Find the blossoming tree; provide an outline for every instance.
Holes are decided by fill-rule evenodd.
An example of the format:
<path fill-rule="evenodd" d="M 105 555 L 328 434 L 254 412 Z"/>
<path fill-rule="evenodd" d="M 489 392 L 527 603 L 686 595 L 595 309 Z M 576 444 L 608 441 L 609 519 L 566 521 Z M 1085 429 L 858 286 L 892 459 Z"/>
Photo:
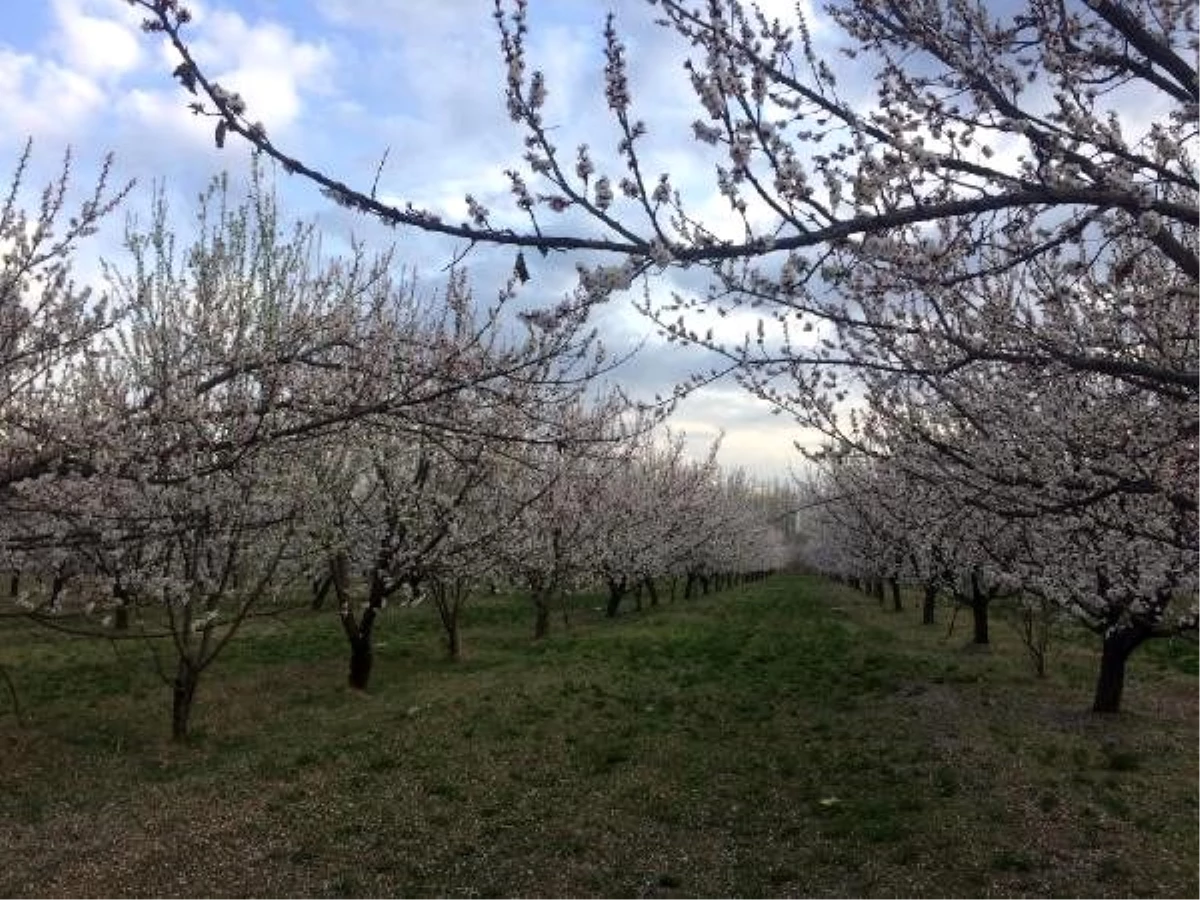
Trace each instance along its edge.
<path fill-rule="evenodd" d="M 848 445 L 916 462 L 906 470 L 947 488 L 948 505 L 965 504 L 1013 525 L 1014 542 L 980 547 L 1012 571 L 1021 540 L 1045 573 L 1061 542 L 1079 541 L 1089 552 L 1042 587 L 1104 624 L 1105 655 L 1095 709 L 1115 709 L 1129 635 L 1157 632 L 1169 598 L 1189 589 L 1196 556 L 1194 483 L 1197 370 L 1198 219 L 1196 9 L 1182 0 L 1028 0 L 997 9 L 978 0 L 839 0 L 822 20 L 840 36 L 817 43 L 804 20 L 779 21 L 735 0 L 658 0 L 659 19 L 685 52 L 679 96 L 695 98 L 689 171 L 661 171 L 662 128 L 641 118 L 619 21 L 610 15 L 603 30 L 604 68 L 596 89 L 611 119 L 612 147 L 566 145 L 560 125 L 547 119 L 547 97 L 555 88 L 530 56 L 526 0 L 496 6 L 507 110 L 525 138 L 526 154 L 510 171 L 512 209 L 495 211 L 463 197 L 464 221 L 455 224 L 410 204 L 392 204 L 306 164 L 300 153 L 276 145 L 236 94 L 210 79 L 186 41 L 187 10 L 175 0 L 131 0 L 180 58 L 174 75 L 214 124 L 218 144 L 235 134 L 344 205 L 386 221 L 473 242 L 609 254 L 601 266 L 579 266 L 579 292 L 559 312 L 599 302 L 648 275 L 689 267 L 707 271 L 708 290 L 647 297 L 641 307 L 669 337 L 723 354 L 748 389 Z M 1136 555 L 1151 571 L 1114 582 L 1112 571 L 1144 568 L 1100 533 L 1150 540 Z M 742 341 L 724 339 L 716 322 L 742 313 L 758 319 Z M 567 212 L 587 226 L 556 229 L 555 217 Z M 1021 584 L 1042 584 L 1041 577 L 1024 568 Z M 694 174 L 706 169 L 712 178 L 697 190 Z M 1071 401 L 1060 416 L 1050 398 Z M 1126 434 L 1117 416 L 1139 423 Z"/>

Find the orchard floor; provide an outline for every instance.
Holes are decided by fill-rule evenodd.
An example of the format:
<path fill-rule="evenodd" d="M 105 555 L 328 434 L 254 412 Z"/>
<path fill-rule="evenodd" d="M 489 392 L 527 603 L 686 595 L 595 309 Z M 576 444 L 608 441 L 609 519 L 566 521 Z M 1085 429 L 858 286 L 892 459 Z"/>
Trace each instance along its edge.
<path fill-rule="evenodd" d="M 988 652 L 967 648 L 969 621 L 922 627 L 915 609 L 891 613 L 854 591 L 813 578 L 778 576 L 766 582 L 603 621 L 590 597 L 543 643 L 529 641 L 532 613 L 516 598 L 480 600 L 466 612 L 466 661 L 443 662 L 432 609 L 389 610 L 381 625 L 372 691 L 364 695 L 344 688 L 346 646 L 331 611 L 258 618 L 234 641 L 201 682 L 191 741 L 179 746 L 168 741 L 169 693 L 155 674 L 147 644 L 74 639 L 15 619 L 0 619 L 0 657 L 22 704 L 20 721 L 0 678 L 0 894 L 23 896 L 532 896 L 1197 896 L 1197 684 L 1195 644 L 1161 642 L 1134 655 L 1122 714 L 1100 717 L 1087 713 L 1096 659 L 1093 644 L 1075 635 L 1052 647 L 1048 678 L 1034 678 L 1015 632 L 996 620 Z"/>

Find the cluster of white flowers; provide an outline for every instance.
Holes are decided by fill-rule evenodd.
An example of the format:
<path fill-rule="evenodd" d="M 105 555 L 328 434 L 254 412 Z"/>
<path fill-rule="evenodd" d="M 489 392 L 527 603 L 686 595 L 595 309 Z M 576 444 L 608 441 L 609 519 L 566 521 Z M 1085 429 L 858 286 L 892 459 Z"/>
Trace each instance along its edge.
<path fill-rule="evenodd" d="M 464 198 L 468 208 L 468 213 L 473 224 L 480 227 L 486 227 L 489 215 L 488 209 L 478 202 L 473 195 L 469 194 Z"/>
<path fill-rule="evenodd" d="M 602 176 L 597 181 L 595 186 L 594 201 L 597 208 L 602 211 L 607 210 L 612 204 L 614 197 L 611 182 L 607 176 Z"/>
<path fill-rule="evenodd" d="M 604 300 L 614 292 L 626 290 L 630 288 L 637 271 L 637 264 L 631 259 L 620 265 L 588 267 L 582 264 L 576 265 L 581 292 L 590 301 Z"/>
<path fill-rule="evenodd" d="M 245 113 L 246 109 L 246 105 L 244 100 L 238 93 L 230 91 L 222 87 L 220 84 L 214 83 L 212 87 L 212 96 L 216 102 L 227 110 L 232 115 L 239 116 Z"/>
<path fill-rule="evenodd" d="M 670 202 L 671 198 L 671 188 L 669 175 L 665 173 L 660 176 L 652 194 L 652 200 L 656 203 L 662 204 Z"/>
<path fill-rule="evenodd" d="M 734 137 L 729 146 L 729 154 L 736 171 L 744 171 L 749 168 L 751 156 L 754 146 L 751 136 L 743 132 L 738 132 Z"/>
<path fill-rule="evenodd" d="M 589 154 L 589 149 L 587 144 L 581 144 L 578 149 L 577 156 L 576 173 L 579 178 L 586 183 L 590 177 L 595 172 L 595 168 Z"/>
<path fill-rule="evenodd" d="M 693 88 L 711 119 L 720 121 L 724 118 L 725 108 L 725 100 L 717 79 L 704 76 L 692 69 L 690 75 Z"/>
<path fill-rule="evenodd" d="M 710 145 L 715 145 L 721 138 L 724 132 L 720 128 L 708 125 L 700 120 L 696 120 L 692 124 L 693 133 L 697 140 Z"/>
<path fill-rule="evenodd" d="M 546 103 L 547 93 L 545 78 L 543 73 L 539 70 L 533 73 L 531 80 L 529 91 L 529 106 L 531 110 L 538 110 Z"/>
<path fill-rule="evenodd" d="M 664 267 L 669 266 L 676 258 L 672 248 L 657 238 L 650 242 L 648 254 L 651 260 L 657 265 Z"/>

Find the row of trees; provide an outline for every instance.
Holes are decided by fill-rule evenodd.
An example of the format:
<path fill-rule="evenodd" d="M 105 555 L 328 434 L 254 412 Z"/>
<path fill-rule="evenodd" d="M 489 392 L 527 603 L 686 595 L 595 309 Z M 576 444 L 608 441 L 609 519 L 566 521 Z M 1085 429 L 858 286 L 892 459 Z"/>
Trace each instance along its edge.
<path fill-rule="evenodd" d="M 600 39 L 605 63 L 593 93 L 612 123 L 612 145 L 563 146 L 570 130 L 549 118 L 552 85 L 530 55 L 528 2 L 496 3 L 506 109 L 524 137 L 524 160 L 511 168 L 512 205 L 507 213 L 466 197 L 467 220 L 460 225 L 408 204 L 388 204 L 272 141 L 236 94 L 211 79 L 187 43 L 187 12 L 176 0 L 131 0 L 147 13 L 146 30 L 164 37 L 181 60 L 175 72 L 196 110 L 342 204 L 387 222 L 481 243 L 609 255 L 602 265 L 581 266 L 577 305 L 598 304 L 640 279 L 684 269 L 708 273 L 707 291 L 647 292 L 642 309 L 668 337 L 722 354 L 748 389 L 829 436 L 821 477 L 823 561 L 834 570 L 941 580 L 971 600 L 982 632 L 987 598 L 1018 589 L 1070 610 L 1103 636 L 1103 658 L 1094 708 L 1117 709 L 1126 659 L 1147 636 L 1196 629 L 1198 256 L 1196 8 L 1183 0 L 1027 0 L 998 7 L 980 0 L 835 0 L 825 7 L 819 43 L 805 20 L 780 21 L 736 0 L 653 0 L 659 25 L 677 38 L 682 66 L 677 106 L 694 107 L 687 171 L 662 171 L 658 160 L 679 159 L 680 136 L 641 118 L 620 22 L 610 15 Z M 721 321 L 741 314 L 758 318 L 744 341 L 729 341 Z"/>
<path fill-rule="evenodd" d="M 1196 634 L 1196 410 L 1193 402 L 1096 375 L 1050 369 L 1035 373 L 1007 367 L 942 377 L 931 387 L 888 385 L 885 404 L 874 397 L 854 436 L 832 443 L 820 458 L 807 502 L 808 562 L 826 573 L 874 584 L 917 584 L 924 590 L 926 622 L 932 622 L 934 600 L 942 593 L 972 610 L 975 643 L 987 644 L 990 602 L 999 597 L 1014 598 L 1032 615 L 1074 619 L 1101 637 L 1101 657 L 1092 708 L 1099 713 L 1119 710 L 1128 658 L 1146 639 Z M 1026 635 L 1040 669 L 1045 663 L 1037 632 Z"/>
<path fill-rule="evenodd" d="M 432 598 L 452 657 L 461 655 L 461 618 L 467 599 L 492 585 L 511 586 L 531 593 L 539 638 L 566 592 L 605 582 L 614 616 L 625 591 L 666 576 L 694 579 L 772 569 L 782 562 L 783 546 L 748 482 L 723 477 L 713 460 L 690 462 L 679 439 L 655 443 L 660 416 L 597 384 L 613 366 L 581 315 L 558 316 L 552 325 L 507 314 L 516 293 L 511 283 L 490 307 L 474 298 L 464 274 L 453 272 L 440 292 L 424 299 L 412 279 L 397 277 L 388 256 L 326 258 L 310 225 L 284 226 L 270 191 L 256 177 L 247 201 L 238 201 L 222 178 L 202 197 L 190 241 L 177 240 L 160 195 L 144 228 L 132 223 L 125 237 L 129 263 L 105 267 L 103 291 L 76 289 L 68 274 L 76 239 L 86 236 L 123 193 L 108 196 L 103 183 L 61 232 L 67 172 L 47 191 L 36 223 L 23 216 L 18 202 L 23 159 L 1 225 L 7 248 L 0 301 L 4 471 L 0 486 L 0 566 L 13 571 L 16 600 L 34 618 L 62 627 L 62 612 L 91 614 L 94 632 L 150 639 L 161 673 L 173 688 L 173 734 L 185 737 L 199 680 L 258 606 L 301 598 L 311 583 L 320 602 L 332 594 L 350 649 L 350 684 L 365 689 L 370 681 L 374 624 L 388 600 Z"/>

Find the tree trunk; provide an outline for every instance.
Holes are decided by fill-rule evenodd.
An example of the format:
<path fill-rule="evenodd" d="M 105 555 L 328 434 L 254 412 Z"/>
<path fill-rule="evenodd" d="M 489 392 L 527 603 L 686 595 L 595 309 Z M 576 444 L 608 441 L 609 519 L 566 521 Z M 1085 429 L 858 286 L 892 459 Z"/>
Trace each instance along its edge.
<path fill-rule="evenodd" d="M 320 610 L 329 591 L 333 584 L 334 576 L 327 573 L 323 578 L 313 578 L 311 582 L 313 596 L 311 603 L 311 608 L 314 612 Z"/>
<path fill-rule="evenodd" d="M 889 579 L 893 604 L 893 611 L 898 612 L 903 611 L 903 607 L 899 582 L 897 578 L 894 577 Z"/>
<path fill-rule="evenodd" d="M 614 618 L 618 615 L 621 597 L 611 592 L 606 602 L 605 614 L 607 618 Z"/>
<path fill-rule="evenodd" d="M 541 591 L 536 591 L 533 595 L 533 600 L 535 611 L 534 640 L 541 640 L 549 634 L 551 610 L 548 600 Z"/>
<path fill-rule="evenodd" d="M 367 608 L 363 611 L 361 620 L 356 620 L 349 594 L 349 575 L 348 560 L 344 554 L 338 554 L 331 560 L 327 585 L 333 588 L 339 603 L 338 614 L 350 646 L 348 684 L 353 690 L 367 691 L 373 667 L 373 625 L 383 599 L 383 584 L 377 572 L 373 573 Z"/>
<path fill-rule="evenodd" d="M 453 662 L 460 662 L 463 657 L 463 647 L 461 633 L 460 620 L 457 607 L 451 611 L 446 624 L 446 638 L 448 658 Z"/>
<path fill-rule="evenodd" d="M 348 684 L 352 689 L 364 691 L 368 689 L 373 666 L 373 628 L 377 611 L 375 607 L 369 606 L 363 612 L 361 620 L 356 622 L 351 608 L 347 605 L 343 605 L 340 612 L 343 628 L 350 645 L 350 658 Z"/>
<path fill-rule="evenodd" d="M 989 623 L 988 604 L 986 598 L 978 597 L 971 604 L 973 623 L 973 643 L 977 645 L 989 645 Z"/>
<path fill-rule="evenodd" d="M 179 659 L 176 676 L 173 683 L 172 728 L 172 739 L 178 742 L 184 741 L 188 736 L 191 712 L 200 675 L 200 671 L 191 666 L 185 659 Z"/>
<path fill-rule="evenodd" d="M 618 613 L 621 601 L 625 592 L 623 586 L 615 581 L 608 580 L 609 594 L 606 605 L 606 616 L 609 618 L 615 618 Z"/>
<path fill-rule="evenodd" d="M 131 613 L 134 602 L 133 596 L 126 586 L 118 578 L 113 584 L 113 596 L 116 601 L 116 606 L 114 612 L 113 625 L 114 629 L 123 632 L 128 630 L 131 623 Z"/>
<path fill-rule="evenodd" d="M 973 644 L 978 645 L 990 645 L 989 634 L 989 605 L 990 597 L 980 588 L 978 573 L 974 571 L 971 574 L 971 605 L 973 621 Z"/>
<path fill-rule="evenodd" d="M 1126 663 L 1133 652 L 1146 638 L 1145 632 L 1125 629 L 1106 634 L 1103 643 L 1101 659 L 1092 711 L 1096 713 L 1119 713 L 1125 680 Z"/>
<path fill-rule="evenodd" d="M 650 605 L 654 607 L 658 606 L 659 598 L 657 588 L 653 577 L 645 578 L 645 584 L 650 600 Z"/>
<path fill-rule="evenodd" d="M 350 688 L 361 691 L 367 691 L 373 666 L 373 649 L 370 631 L 365 636 L 360 632 L 358 636 L 350 638 L 350 657 L 348 683 Z"/>
<path fill-rule="evenodd" d="M 926 625 L 931 625 L 935 624 L 935 619 L 936 601 L 938 590 L 936 583 L 932 582 L 926 582 L 924 589 L 924 594 L 922 606 L 922 623 Z"/>
<path fill-rule="evenodd" d="M 61 596 L 67 584 L 68 577 L 60 572 L 55 574 L 52 581 L 51 593 L 49 601 L 49 606 L 51 611 L 56 613 L 61 611 Z"/>

